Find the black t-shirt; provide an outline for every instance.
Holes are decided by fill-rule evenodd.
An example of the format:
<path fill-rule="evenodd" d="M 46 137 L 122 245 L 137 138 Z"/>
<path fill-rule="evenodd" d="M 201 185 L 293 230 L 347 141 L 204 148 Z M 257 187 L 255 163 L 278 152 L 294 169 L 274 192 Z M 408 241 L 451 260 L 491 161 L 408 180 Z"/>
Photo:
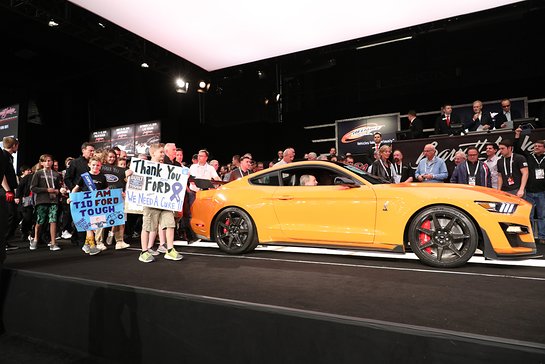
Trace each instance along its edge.
<path fill-rule="evenodd" d="M 113 189 L 118 188 L 124 189 L 126 184 L 125 179 L 125 174 L 126 168 L 123 168 L 111 165 L 103 164 L 101 168 L 101 174 L 105 175 L 109 188 Z"/>
<path fill-rule="evenodd" d="M 97 190 L 102 190 L 108 188 L 108 184 L 105 175 L 102 173 L 95 175 L 89 173 L 95 185 Z M 81 176 L 77 184 L 80 188 L 80 191 L 88 191 L 90 190 L 87 186 L 83 178 Z"/>
<path fill-rule="evenodd" d="M 521 155 L 513 153 L 511 157 L 506 158 L 502 157 L 498 159 L 497 164 L 498 173 L 501 173 L 502 179 L 502 183 L 501 190 L 505 191 L 509 191 L 518 190 L 520 187 L 522 177 L 521 168 L 527 168 L 528 166 L 527 162 L 525 157 Z M 514 184 L 508 184 L 511 177 Z M 512 161 L 512 169 L 511 166 L 511 159 Z"/>

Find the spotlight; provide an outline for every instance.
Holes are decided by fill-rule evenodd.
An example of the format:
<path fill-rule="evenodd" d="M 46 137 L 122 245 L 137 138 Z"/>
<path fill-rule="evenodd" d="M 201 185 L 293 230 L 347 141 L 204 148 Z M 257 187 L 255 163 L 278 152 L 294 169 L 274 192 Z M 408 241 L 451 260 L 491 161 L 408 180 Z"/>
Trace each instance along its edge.
<path fill-rule="evenodd" d="M 266 77 L 266 73 L 264 71 L 258 70 L 257 73 L 259 79 L 262 80 L 260 79 L 265 79 Z"/>
<path fill-rule="evenodd" d="M 145 62 L 144 62 L 141 64 L 141 68 L 149 68 L 149 65 Z"/>
<path fill-rule="evenodd" d="M 211 84 L 209 82 L 201 81 L 200 81 L 198 86 L 197 92 L 202 93 L 206 93 L 210 88 Z"/>
<path fill-rule="evenodd" d="M 59 24 L 52 19 L 48 22 L 48 26 L 51 27 L 57 27 Z"/>
<path fill-rule="evenodd" d="M 179 93 L 187 93 L 188 89 L 189 83 L 180 78 L 179 78 L 175 80 L 176 88 L 176 92 Z"/>
<path fill-rule="evenodd" d="M 105 28 L 107 27 L 103 24 L 104 23 L 99 22 L 98 21 L 98 26 L 104 29 Z"/>
<path fill-rule="evenodd" d="M 281 97 L 280 93 L 276 93 L 274 96 L 275 101 L 278 102 L 280 101 Z"/>

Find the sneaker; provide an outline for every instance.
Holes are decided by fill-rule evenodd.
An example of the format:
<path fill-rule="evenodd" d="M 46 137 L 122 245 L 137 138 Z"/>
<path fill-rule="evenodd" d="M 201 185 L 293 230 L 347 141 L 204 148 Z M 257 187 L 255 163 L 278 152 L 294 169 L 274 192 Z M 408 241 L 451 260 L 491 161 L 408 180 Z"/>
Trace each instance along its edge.
<path fill-rule="evenodd" d="M 72 234 L 65 230 L 65 231 L 62 232 L 61 237 L 63 239 L 71 239 L 72 235 Z"/>
<path fill-rule="evenodd" d="M 61 236 L 56 236 L 55 240 L 57 240 L 61 239 Z"/>
<path fill-rule="evenodd" d="M 14 250 L 20 248 L 17 246 L 12 244 L 6 243 L 6 248 L 4 249 L 9 250 Z"/>
<path fill-rule="evenodd" d="M 89 255 L 95 255 L 101 252 L 101 250 L 96 246 L 90 246 L 89 253 Z"/>
<path fill-rule="evenodd" d="M 164 254 L 168 252 L 167 248 L 163 245 L 159 245 L 158 250 L 157 248 L 157 252 Z"/>
<path fill-rule="evenodd" d="M 33 239 L 32 235 L 28 235 L 27 239 L 30 243 Z"/>
<path fill-rule="evenodd" d="M 132 234 L 132 238 L 139 238 L 140 236 L 141 235 L 137 232 L 135 232 Z"/>
<path fill-rule="evenodd" d="M 115 249 L 118 250 L 120 250 L 125 249 L 130 247 L 130 244 L 126 243 L 122 241 L 123 242 L 120 242 L 116 243 Z"/>
<path fill-rule="evenodd" d="M 106 241 L 107 246 L 108 245 L 112 245 L 114 237 L 113 231 L 112 233 L 111 230 L 108 234 Z"/>
<path fill-rule="evenodd" d="M 37 245 L 39 243 L 35 240 L 31 240 L 30 243 L 30 250 L 35 250 L 37 249 Z"/>
<path fill-rule="evenodd" d="M 178 261 L 182 259 L 183 257 L 182 255 L 173 248 L 164 255 L 164 258 L 170 260 Z"/>
<path fill-rule="evenodd" d="M 155 259 L 152 254 L 148 251 L 143 251 L 145 252 L 141 252 L 141 253 L 139 256 L 139 261 L 146 263 L 153 262 Z"/>
<path fill-rule="evenodd" d="M 55 244 L 50 246 L 50 251 L 57 251 L 61 250 L 61 249 L 58 244 Z"/>
<path fill-rule="evenodd" d="M 103 251 L 108 249 L 107 248 L 103 243 L 100 243 L 96 244 L 96 246 L 99 250 Z"/>
<path fill-rule="evenodd" d="M 84 244 L 82 247 L 82 251 L 87 254 L 91 253 L 90 252 L 90 251 L 91 248 L 89 244 Z"/>
<path fill-rule="evenodd" d="M 158 251 L 151 248 L 150 248 L 146 251 L 153 256 L 156 256 L 160 254 Z"/>

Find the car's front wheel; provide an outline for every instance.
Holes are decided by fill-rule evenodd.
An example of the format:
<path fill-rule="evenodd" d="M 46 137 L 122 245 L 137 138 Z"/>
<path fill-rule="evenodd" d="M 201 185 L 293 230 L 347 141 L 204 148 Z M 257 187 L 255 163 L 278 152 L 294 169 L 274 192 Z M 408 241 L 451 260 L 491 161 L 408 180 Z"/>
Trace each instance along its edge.
<path fill-rule="evenodd" d="M 411 250 L 419 257 L 422 262 L 431 266 L 444 268 L 461 266 L 467 262 L 473 255 L 477 247 L 479 237 L 476 226 L 470 218 L 464 213 L 454 208 L 447 206 L 436 206 L 426 208 L 419 212 L 412 220 L 409 227 L 408 234 Z"/>
<path fill-rule="evenodd" d="M 250 216 L 243 210 L 235 207 L 231 207 L 220 212 L 215 221 L 213 235 L 216 242 L 221 250 L 230 254 L 238 254 L 254 250 L 258 243 L 256 231 L 254 224 Z"/>

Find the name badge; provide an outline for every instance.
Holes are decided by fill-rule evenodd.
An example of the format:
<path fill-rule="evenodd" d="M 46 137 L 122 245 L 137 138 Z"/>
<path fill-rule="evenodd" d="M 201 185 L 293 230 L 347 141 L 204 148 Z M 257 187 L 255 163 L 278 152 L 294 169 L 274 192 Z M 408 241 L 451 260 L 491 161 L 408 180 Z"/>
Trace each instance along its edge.
<path fill-rule="evenodd" d="M 535 172 L 535 176 L 537 180 L 544 179 L 545 177 L 545 170 L 543 169 L 536 169 Z"/>
<path fill-rule="evenodd" d="M 515 181 L 514 181 L 513 177 L 509 176 L 511 177 L 508 177 L 507 182 L 509 186 L 514 185 Z"/>
<path fill-rule="evenodd" d="M 475 186 L 476 184 L 476 178 L 475 176 L 471 177 L 473 176 L 469 176 L 468 183 L 470 185 Z"/>

